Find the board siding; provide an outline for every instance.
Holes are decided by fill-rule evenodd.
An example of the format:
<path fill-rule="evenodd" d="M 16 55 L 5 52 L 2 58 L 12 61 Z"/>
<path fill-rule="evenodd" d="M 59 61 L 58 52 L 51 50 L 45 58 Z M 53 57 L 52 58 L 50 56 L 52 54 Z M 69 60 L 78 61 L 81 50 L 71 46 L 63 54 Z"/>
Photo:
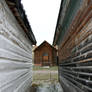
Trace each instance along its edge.
<path fill-rule="evenodd" d="M 0 0 L 0 92 L 27 92 L 27 89 L 31 86 L 32 78 L 32 44 L 28 38 L 24 31 L 20 26 L 16 20 L 14 16 L 8 7 L 8 6 L 5 1 L 6 0 Z"/>
<path fill-rule="evenodd" d="M 58 49 L 59 55 L 59 79 L 62 86 L 63 84 L 64 91 L 67 92 L 67 89 L 70 92 L 92 92 L 92 1 L 90 0 L 90 3 L 88 3 L 88 0 L 85 0 L 85 4 L 82 3 L 81 7 L 78 11 L 76 15 L 74 15 L 74 19 L 71 23 L 68 30 L 67 31 L 63 38 L 63 40 L 59 45 L 59 51 Z"/>

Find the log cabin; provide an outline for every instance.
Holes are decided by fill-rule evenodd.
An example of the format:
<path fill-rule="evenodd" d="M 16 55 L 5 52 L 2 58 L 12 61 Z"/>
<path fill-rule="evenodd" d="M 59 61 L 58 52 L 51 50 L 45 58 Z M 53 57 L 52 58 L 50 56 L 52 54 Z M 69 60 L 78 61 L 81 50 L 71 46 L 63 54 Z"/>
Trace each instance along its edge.
<path fill-rule="evenodd" d="M 57 22 L 56 29 L 53 41 L 53 45 L 56 46 L 58 46 L 58 50 L 59 64 L 59 80 L 64 90 L 64 92 L 92 92 L 92 72 L 92 0 L 62 0 L 60 8 L 60 10 Z"/>
<path fill-rule="evenodd" d="M 0 0 L 0 92 L 28 92 L 28 88 L 31 86 L 32 82 L 32 47 L 34 46 L 31 46 L 36 44 L 36 40 L 33 33 L 30 25 L 29 24 L 27 17 L 23 8 L 23 5 L 21 4 L 21 0 Z"/>
<path fill-rule="evenodd" d="M 55 48 L 46 41 L 45 41 L 39 45 L 34 51 L 34 63 L 35 65 L 44 66 L 52 66 L 56 65 L 57 56 L 57 52 L 56 48 Z"/>

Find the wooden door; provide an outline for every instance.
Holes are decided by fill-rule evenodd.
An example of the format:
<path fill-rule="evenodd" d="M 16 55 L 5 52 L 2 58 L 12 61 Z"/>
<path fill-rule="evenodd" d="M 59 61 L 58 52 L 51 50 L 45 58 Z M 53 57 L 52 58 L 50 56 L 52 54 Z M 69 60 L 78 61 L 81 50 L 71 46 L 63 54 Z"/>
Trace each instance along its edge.
<path fill-rule="evenodd" d="M 44 53 L 42 56 L 42 65 L 45 66 L 49 66 L 49 54 L 48 53 Z"/>

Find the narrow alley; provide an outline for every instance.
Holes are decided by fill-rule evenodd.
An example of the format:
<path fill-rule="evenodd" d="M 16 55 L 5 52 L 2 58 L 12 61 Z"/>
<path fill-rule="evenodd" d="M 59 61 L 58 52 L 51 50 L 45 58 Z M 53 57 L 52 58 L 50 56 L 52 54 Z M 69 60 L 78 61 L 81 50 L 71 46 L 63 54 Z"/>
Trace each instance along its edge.
<path fill-rule="evenodd" d="M 47 31 L 49 31 L 48 35 L 46 34 L 44 30 L 49 27 L 52 27 L 52 25 L 48 26 L 45 27 L 41 25 L 45 29 L 38 32 L 37 29 L 35 33 L 34 34 L 33 27 L 30 22 L 29 23 L 30 19 L 27 15 L 24 6 L 25 4 L 20 2 L 23 0 L 0 0 L 0 92 L 92 92 L 92 0 L 61 0 L 60 4 L 60 8 L 59 10 L 57 9 L 59 12 L 56 25 L 54 32 L 53 42 L 49 43 L 51 39 L 50 38 L 49 34 L 51 35 L 50 30 Z M 52 1 L 56 4 L 51 5 L 53 4 L 46 5 L 46 7 L 57 5 L 54 1 Z M 49 12 L 46 16 L 48 17 L 47 22 L 49 23 L 49 13 L 53 12 Z M 36 35 L 36 33 L 39 33 L 39 40 Z M 39 12 L 36 6 L 35 4 L 36 9 L 35 9 L 38 14 Z M 42 37 L 46 37 L 49 39 L 48 40 L 41 38 Z M 44 35 L 40 35 L 42 31 L 44 31 Z M 40 3 L 42 7 L 41 8 L 41 9 L 45 6 Z M 40 41 L 40 45 L 37 44 L 38 41 Z M 41 16 L 42 14 L 46 15 L 42 11 Z M 27 2 L 30 4 L 29 0 L 25 2 Z M 54 16 L 54 14 L 50 17 L 50 18 Z M 42 19 L 46 17 L 44 15 Z M 55 10 L 52 6 L 53 11 Z M 36 28 L 39 30 L 39 27 Z M 36 21 L 39 25 L 38 21 Z M 49 1 L 47 4 L 50 3 Z M 39 17 L 36 18 L 40 19 Z M 30 6 L 29 9 L 30 11 Z"/>

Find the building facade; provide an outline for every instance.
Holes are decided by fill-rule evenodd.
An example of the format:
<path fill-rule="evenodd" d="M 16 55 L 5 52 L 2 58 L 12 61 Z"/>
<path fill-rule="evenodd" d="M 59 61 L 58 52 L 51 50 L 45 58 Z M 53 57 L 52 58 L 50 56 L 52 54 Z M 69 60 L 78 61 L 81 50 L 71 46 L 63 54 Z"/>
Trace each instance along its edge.
<path fill-rule="evenodd" d="M 51 66 L 56 65 L 56 57 L 57 59 L 56 55 L 57 51 L 56 48 L 55 48 L 52 46 L 46 41 L 45 40 L 42 44 L 37 47 L 34 51 L 34 63 L 35 65 L 46 66 Z"/>
<path fill-rule="evenodd" d="M 36 42 L 36 41 L 31 29 L 31 26 L 30 28 L 29 23 L 25 14 L 25 12 L 21 3 L 21 0 L 0 0 L 0 92 L 28 92 L 27 89 L 31 86 L 32 80 L 32 47 L 33 43 L 35 46 Z"/>
<path fill-rule="evenodd" d="M 92 35 L 92 0 L 62 0 L 60 10 L 58 19 L 56 29 L 54 38 L 53 45 L 57 45 L 58 47 L 59 65 L 59 78 L 60 82 L 64 89 L 64 92 L 67 92 L 68 89 L 68 92 L 92 92 L 92 84 L 91 86 L 92 79 L 92 75 L 91 77 L 92 71 Z"/>

